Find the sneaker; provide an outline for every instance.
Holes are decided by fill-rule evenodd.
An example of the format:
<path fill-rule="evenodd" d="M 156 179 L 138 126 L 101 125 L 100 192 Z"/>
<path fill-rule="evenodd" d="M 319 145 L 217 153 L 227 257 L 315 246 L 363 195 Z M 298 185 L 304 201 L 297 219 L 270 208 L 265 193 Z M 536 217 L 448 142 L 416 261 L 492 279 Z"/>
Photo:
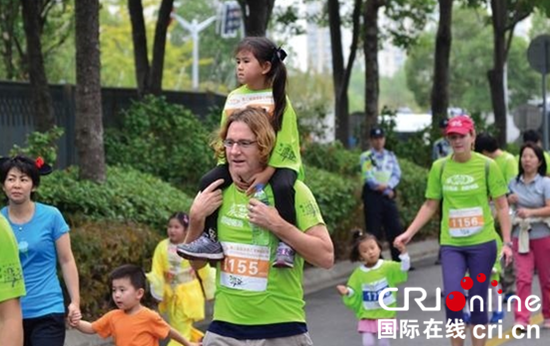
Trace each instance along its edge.
<path fill-rule="evenodd" d="M 519 333 L 526 333 L 527 331 L 527 327 L 525 325 L 516 323 L 516 324 L 511 328 L 516 330 L 516 335 L 519 331 Z"/>
<path fill-rule="evenodd" d="M 468 313 L 464 312 L 463 315 L 463 320 L 464 324 L 470 324 L 471 320 L 471 316 L 470 313 Z"/>
<path fill-rule="evenodd" d="M 201 259 L 216 260 L 220 260 L 224 258 L 223 249 L 220 243 L 212 240 L 204 234 L 193 242 L 186 244 L 178 245 L 176 250 L 179 256 L 189 259 Z"/>
<path fill-rule="evenodd" d="M 273 262 L 272 266 L 278 268 L 293 268 L 294 264 L 294 257 L 295 251 L 284 242 L 280 242 L 277 249 L 275 261 Z"/>
<path fill-rule="evenodd" d="M 542 326 L 543 329 L 550 329 L 550 319 L 544 319 Z"/>
<path fill-rule="evenodd" d="M 502 311 L 497 311 L 493 312 L 492 316 L 489 323 L 492 324 L 498 324 L 499 322 L 504 320 L 505 311 L 504 310 Z"/>
<path fill-rule="evenodd" d="M 515 292 L 511 291 L 513 292 L 509 292 L 505 294 L 503 298 L 503 302 L 508 302 L 509 298 L 516 295 Z"/>

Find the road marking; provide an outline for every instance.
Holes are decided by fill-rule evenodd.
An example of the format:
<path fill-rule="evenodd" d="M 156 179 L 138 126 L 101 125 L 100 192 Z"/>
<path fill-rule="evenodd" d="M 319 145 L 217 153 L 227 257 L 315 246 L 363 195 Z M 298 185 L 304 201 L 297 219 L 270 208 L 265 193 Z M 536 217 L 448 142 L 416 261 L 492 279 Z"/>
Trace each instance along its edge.
<path fill-rule="evenodd" d="M 505 333 L 504 331 L 503 338 L 499 339 L 494 338 L 487 341 L 486 346 L 497 346 L 502 345 L 516 339 L 514 337 L 512 333 L 512 328 L 508 329 Z M 531 325 L 537 325 L 542 323 L 543 322 L 543 318 L 541 313 L 538 313 L 538 314 L 532 317 L 530 321 Z"/>

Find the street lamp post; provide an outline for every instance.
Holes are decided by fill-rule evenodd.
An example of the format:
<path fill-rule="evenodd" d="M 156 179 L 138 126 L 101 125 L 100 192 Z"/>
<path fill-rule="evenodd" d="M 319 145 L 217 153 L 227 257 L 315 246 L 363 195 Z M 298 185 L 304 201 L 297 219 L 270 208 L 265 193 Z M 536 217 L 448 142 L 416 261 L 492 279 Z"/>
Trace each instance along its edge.
<path fill-rule="evenodd" d="M 194 91 L 198 90 L 199 84 L 199 73 L 198 69 L 199 59 L 199 33 L 207 27 L 217 19 L 217 17 L 213 16 L 200 23 L 194 18 L 190 23 L 180 16 L 172 12 L 171 17 L 173 18 L 181 25 L 190 32 L 193 42 L 193 50 L 192 57 L 193 55 L 192 74 L 192 87 Z"/>

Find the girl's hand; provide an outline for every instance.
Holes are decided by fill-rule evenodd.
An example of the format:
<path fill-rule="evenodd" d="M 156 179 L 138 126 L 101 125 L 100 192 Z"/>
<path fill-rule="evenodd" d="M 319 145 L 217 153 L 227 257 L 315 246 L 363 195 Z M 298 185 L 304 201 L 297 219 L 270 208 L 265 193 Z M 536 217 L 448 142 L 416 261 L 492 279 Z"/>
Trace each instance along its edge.
<path fill-rule="evenodd" d="M 516 215 L 521 218 L 527 218 L 531 216 L 532 216 L 532 212 L 530 209 L 524 208 L 520 208 L 516 210 Z"/>
<path fill-rule="evenodd" d="M 170 281 L 174 278 L 174 274 L 169 272 L 164 272 L 164 277 L 166 281 Z"/>
<path fill-rule="evenodd" d="M 76 327 L 79 323 L 82 317 L 80 309 L 77 305 L 71 302 L 68 307 L 68 312 L 67 319 L 71 327 Z"/>
<path fill-rule="evenodd" d="M 250 185 L 246 191 L 247 196 L 248 195 L 252 195 L 255 191 L 255 187 L 257 184 L 261 184 L 265 185 L 268 183 L 272 176 L 275 171 L 275 169 L 269 166 L 267 166 L 264 170 L 252 176 L 252 178 L 249 182 Z"/>
<path fill-rule="evenodd" d="M 402 243 L 396 244 L 394 241 L 394 246 L 399 250 L 401 254 L 403 254 L 407 253 L 407 251 L 406 247 L 404 243 Z"/>
<path fill-rule="evenodd" d="M 247 181 L 242 180 L 242 178 L 238 178 L 239 179 L 235 179 L 233 182 L 238 188 L 240 190 L 244 190 L 246 191 L 252 186 L 250 182 L 245 182 Z"/>
<path fill-rule="evenodd" d="M 337 285 L 336 288 L 340 295 L 344 296 L 349 294 L 349 290 L 346 286 L 342 285 Z"/>

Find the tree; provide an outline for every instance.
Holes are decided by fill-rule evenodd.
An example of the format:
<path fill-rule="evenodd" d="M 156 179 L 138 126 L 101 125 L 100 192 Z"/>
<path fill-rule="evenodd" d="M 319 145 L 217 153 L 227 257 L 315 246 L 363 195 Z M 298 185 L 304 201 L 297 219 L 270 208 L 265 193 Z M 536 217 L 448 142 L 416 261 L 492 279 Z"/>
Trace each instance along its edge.
<path fill-rule="evenodd" d="M 363 48 L 365 59 L 365 120 L 362 137 L 364 139 L 369 138 L 370 129 L 378 123 L 378 113 L 379 107 L 378 103 L 379 95 L 379 79 L 378 56 L 379 37 L 378 16 L 378 11 L 384 4 L 385 0 L 366 0 L 363 16 L 364 30 Z M 361 142 L 363 150 L 368 148 L 368 141 L 364 140 Z"/>
<path fill-rule="evenodd" d="M 447 116 L 447 110 L 449 106 L 449 64 L 452 40 L 452 35 L 451 28 L 452 18 L 453 0 L 439 0 L 439 20 L 435 46 L 433 84 L 431 95 L 432 125 L 432 138 L 435 138 L 435 131 L 439 132 L 439 121 Z"/>
<path fill-rule="evenodd" d="M 4 75 L 7 80 L 15 80 L 22 77 L 21 69 L 20 68 L 21 62 L 16 60 L 18 52 L 20 58 L 25 54 L 20 42 L 20 29 L 17 25 L 21 16 L 21 4 L 19 1 L 5 0 L 0 0 L 0 30 L 2 33 L 2 47 L 1 52 L 4 69 Z"/>
<path fill-rule="evenodd" d="M 340 141 L 346 148 L 349 144 L 349 108 L 348 89 L 350 81 L 351 73 L 355 59 L 359 38 L 361 7 L 362 0 L 355 0 L 352 20 L 353 24 L 352 37 L 352 42 L 350 48 L 350 53 L 347 64 L 344 66 L 342 43 L 340 8 L 339 0 L 328 0 L 328 12 L 332 55 L 333 77 L 333 84 L 335 99 L 334 112 L 335 110 L 335 119 L 336 139 Z"/>
<path fill-rule="evenodd" d="M 449 91 L 449 105 L 467 109 L 471 113 L 489 113 L 492 108 L 488 83 L 486 76 L 487 67 L 492 64 L 492 30 L 485 20 L 485 16 L 477 10 L 455 7 L 452 22 L 454 43 L 451 48 L 450 60 Z M 435 31 L 428 31 L 421 35 L 416 45 L 412 47 L 405 65 L 408 87 L 414 94 L 416 100 L 421 107 L 429 108 L 428 102 L 433 78 L 434 41 Z M 516 37 L 510 51 L 508 70 L 510 107 L 515 107 L 528 101 L 537 91 L 538 86 L 537 75 L 534 70 L 530 69 L 525 54 L 527 43 L 523 38 Z"/>
<path fill-rule="evenodd" d="M 521 21 L 526 18 L 538 8 L 550 15 L 550 3 L 546 0 L 490 0 L 488 5 L 484 0 L 467 0 L 468 4 L 475 7 L 490 6 L 491 10 L 490 18 L 493 29 L 493 66 L 487 72 L 491 94 L 491 98 L 497 131 L 497 139 L 501 147 L 506 143 L 507 133 L 506 119 L 507 115 L 507 111 L 504 84 L 504 73 L 509 51 L 512 44 L 515 26 Z"/>
<path fill-rule="evenodd" d="M 245 36 L 266 36 L 266 32 L 273 9 L 275 0 L 238 0 L 242 10 L 244 22 L 245 32 Z"/>
<path fill-rule="evenodd" d="M 135 69 L 139 95 L 143 96 L 150 93 L 157 95 L 161 93 L 162 87 L 162 79 L 164 64 L 164 56 L 165 52 L 167 28 L 170 23 L 170 16 L 173 6 L 173 0 L 162 0 L 158 13 L 154 38 L 153 49 L 153 58 L 150 66 L 147 51 L 147 40 L 142 0 L 128 0 L 128 7 L 130 15 L 132 27 L 132 37 L 134 49 Z"/>
<path fill-rule="evenodd" d="M 101 96 L 99 36 L 99 0 L 75 0 L 75 9 L 76 63 L 77 67 L 76 76 L 76 144 L 79 158 L 80 178 L 102 183 L 106 178 L 103 139 L 102 108 Z"/>
<path fill-rule="evenodd" d="M 64 69 L 67 70 L 67 60 L 59 58 L 59 51 L 67 51 L 68 46 L 66 44 L 73 31 L 73 16 L 71 0 L 43 0 L 35 1 L 39 15 L 38 25 L 44 63 L 47 77 L 54 75 L 58 70 L 58 66 L 62 64 Z M 0 53 L 0 78 L 11 80 L 29 80 L 25 33 L 22 15 L 22 1 L 6 0 L 0 0 L 0 30 L 1 34 Z"/>
<path fill-rule="evenodd" d="M 55 124 L 52 102 L 45 70 L 42 52 L 41 34 L 40 15 L 43 2 L 36 0 L 22 0 L 22 14 L 25 34 L 26 38 L 27 56 L 27 62 L 33 102 L 35 129 L 37 131 L 44 132 L 53 127 Z"/>
<path fill-rule="evenodd" d="M 382 34 L 391 36 L 394 45 L 404 48 L 410 47 L 417 39 L 426 22 L 429 13 L 433 11 L 433 0 L 397 0 L 393 1 L 383 0 L 366 0 L 364 11 L 363 23 L 364 27 L 364 35 L 363 39 L 364 45 L 366 83 L 365 88 L 365 120 L 363 130 L 363 138 L 368 138 L 370 130 L 378 121 L 378 116 L 379 106 L 378 102 L 379 96 L 379 73 L 377 57 L 378 53 L 379 39 Z M 386 32 L 381 32 L 378 25 L 379 10 L 384 7 L 384 15 L 390 20 L 390 24 L 385 29 Z M 365 148 L 368 146 L 368 142 L 363 140 L 362 147 Z"/>

